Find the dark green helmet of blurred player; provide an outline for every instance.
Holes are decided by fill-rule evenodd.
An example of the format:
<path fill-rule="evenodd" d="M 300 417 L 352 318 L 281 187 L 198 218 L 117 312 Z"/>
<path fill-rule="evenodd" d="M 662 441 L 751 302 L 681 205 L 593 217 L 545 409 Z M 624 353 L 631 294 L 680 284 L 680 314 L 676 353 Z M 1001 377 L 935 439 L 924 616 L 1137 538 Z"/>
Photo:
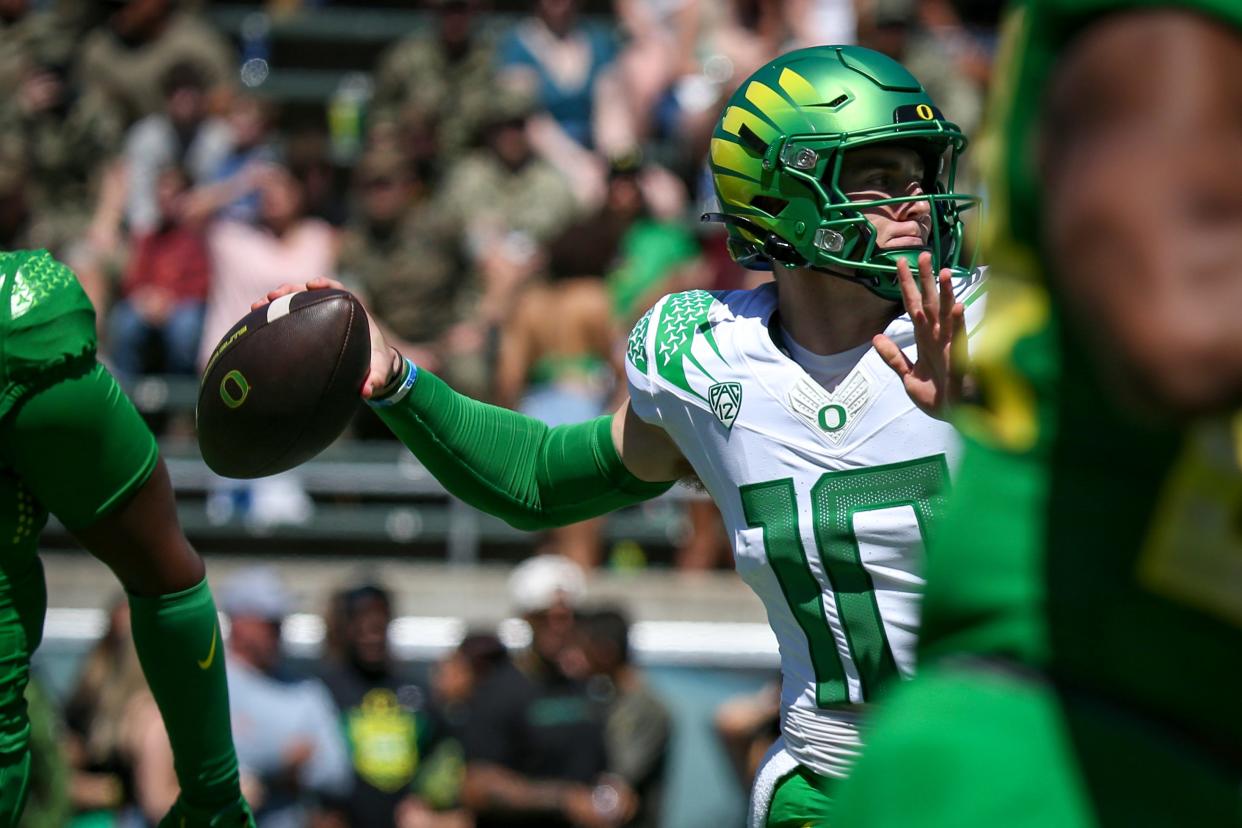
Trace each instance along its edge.
<path fill-rule="evenodd" d="M 968 141 L 956 125 L 946 120 L 916 78 L 897 62 L 880 53 L 858 46 L 822 46 L 792 51 L 765 65 L 744 81 L 730 99 L 713 133 L 708 160 L 722 212 L 705 214 L 704 219 L 722 221 L 728 226 L 730 255 L 749 269 L 766 270 L 775 265 L 816 269 L 859 282 L 883 298 L 900 299 L 895 263 L 904 257 L 915 271 L 917 255 L 926 248 L 933 254 L 933 268 L 964 268 L 962 212 L 977 204 L 978 198 L 953 192 L 958 160 Z M 842 161 L 847 150 L 881 143 L 911 148 L 923 158 L 926 174 L 921 194 L 850 203 L 839 185 Z M 859 209 L 921 200 L 930 203 L 932 230 L 926 247 L 881 250 L 876 247 L 874 227 Z"/>

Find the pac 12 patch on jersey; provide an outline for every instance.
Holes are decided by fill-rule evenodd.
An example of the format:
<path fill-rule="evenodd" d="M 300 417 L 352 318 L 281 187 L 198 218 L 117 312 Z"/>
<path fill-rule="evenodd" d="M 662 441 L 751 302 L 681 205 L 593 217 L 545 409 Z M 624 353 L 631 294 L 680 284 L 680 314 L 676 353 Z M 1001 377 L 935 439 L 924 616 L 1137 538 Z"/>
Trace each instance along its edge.
<path fill-rule="evenodd" d="M 740 410 L 742 395 L 742 387 L 740 383 L 734 382 L 726 382 L 713 384 L 708 390 L 709 402 L 713 412 L 727 430 L 731 430 Z"/>

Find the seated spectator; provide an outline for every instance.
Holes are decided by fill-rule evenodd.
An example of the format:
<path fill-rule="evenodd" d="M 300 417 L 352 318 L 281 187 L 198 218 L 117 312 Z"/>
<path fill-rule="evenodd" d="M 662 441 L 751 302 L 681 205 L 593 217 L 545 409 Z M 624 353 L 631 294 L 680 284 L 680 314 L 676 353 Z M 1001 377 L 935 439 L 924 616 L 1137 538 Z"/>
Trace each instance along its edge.
<path fill-rule="evenodd" d="M 482 296 L 475 315 L 484 333 L 506 316 L 515 290 L 543 267 L 544 257 L 543 245 L 567 226 L 578 211 L 577 202 L 564 176 L 534 153 L 525 129 L 533 103 L 517 92 L 505 94 L 496 100 L 484 131 L 487 146 L 458 162 L 449 172 L 437 206 L 446 220 L 463 234 L 464 252 Z"/>
<path fill-rule="evenodd" d="M 398 828 L 474 828 L 474 816 L 460 807 L 465 770 L 462 742 L 477 689 L 494 670 L 508 663 L 507 651 L 496 635 L 475 633 L 468 635 L 435 666 L 432 681 L 433 703 L 440 733 L 435 745 L 424 759 L 415 786 L 418 796 L 405 799 L 398 807 Z"/>
<path fill-rule="evenodd" d="M 308 819 L 321 809 L 319 802 L 348 797 L 352 782 L 349 760 L 332 697 L 319 680 L 291 680 L 283 669 L 281 654 L 281 628 L 292 601 L 281 579 L 272 568 L 251 568 L 234 573 L 219 592 L 220 607 L 231 624 L 226 649 L 231 721 L 244 787 L 260 828 L 296 828 L 307 825 Z"/>
<path fill-rule="evenodd" d="M 161 87 L 166 74 L 175 64 L 191 64 L 198 68 L 207 89 L 230 87 L 237 64 L 236 57 L 222 34 L 208 23 L 190 12 L 179 8 L 178 0 L 134 0 L 123 2 L 112 1 L 101 4 L 108 13 L 106 24 L 91 31 L 81 44 L 74 74 L 85 93 L 102 94 L 127 125 L 157 111 L 162 100 Z"/>
<path fill-rule="evenodd" d="M 29 190 L 27 174 L 19 160 L 0 155 L 0 249 L 9 250 L 31 248 L 30 237 L 31 214 L 29 200 Z"/>
<path fill-rule="evenodd" d="M 429 0 L 436 13 L 436 26 L 430 32 L 419 32 L 403 38 L 382 55 L 377 67 L 375 93 L 369 118 L 373 135 L 392 135 L 392 146 L 436 175 L 467 152 L 493 103 L 495 49 L 492 40 L 478 30 L 477 19 L 481 0 Z"/>
<path fill-rule="evenodd" d="M 388 629 L 392 619 L 391 601 L 386 590 L 368 583 L 342 593 L 343 657 L 340 661 L 327 664 L 321 675 L 337 706 L 350 751 L 354 777 L 352 793 L 337 805 L 349 825 L 395 828 L 397 807 L 407 800 L 416 799 L 410 788 L 440 734 L 423 689 L 398 675 L 389 652 Z"/>
<path fill-rule="evenodd" d="M 614 0 L 613 6 L 626 44 L 618 59 L 618 70 L 637 138 L 644 144 L 661 132 L 671 131 L 669 122 L 676 113 L 676 103 L 668 92 L 680 78 L 693 75 L 698 69 L 699 42 L 704 13 L 702 0 Z"/>
<path fill-rule="evenodd" d="M 623 237 L 630 228 L 647 210 L 642 190 L 636 156 L 624 156 L 614 159 L 610 163 L 605 196 L 600 206 L 575 220 L 549 242 L 548 271 L 554 277 L 602 277 L 614 267 Z"/>
<path fill-rule="evenodd" d="M 626 89 L 613 61 L 615 46 L 612 33 L 578 23 L 578 0 L 533 0 L 534 14 L 518 24 L 499 48 L 499 81 L 502 89 L 532 96 L 537 105 L 527 129 L 533 149 L 567 179 L 582 206 L 594 206 L 602 198 L 606 169 L 605 158 L 625 152 L 639 144 Z"/>
<path fill-rule="evenodd" d="M 340 256 L 342 276 L 354 286 L 397 347 L 421 365 L 436 372 L 461 392 L 487 393 L 483 352 L 455 348 L 454 329 L 467 324 L 478 294 L 462 278 L 463 265 L 456 247 L 456 229 L 436 210 L 414 165 L 404 156 L 392 150 L 370 150 L 354 169 L 357 213 L 345 232 Z"/>
<path fill-rule="evenodd" d="M 621 825 L 633 810 L 634 796 L 625 784 L 602 778 L 607 766 L 601 711 L 587 694 L 584 685 L 566 674 L 561 661 L 567 656 L 574 627 L 574 605 L 586 589 L 581 568 L 566 559 L 551 555 L 532 558 L 516 567 L 509 581 L 510 599 L 531 628 L 531 645 L 510 664 L 497 668 L 478 686 L 463 738 L 467 763 L 462 803 L 477 814 L 477 828 L 532 826 L 552 828 L 575 825 L 606 826 Z"/>
<path fill-rule="evenodd" d="M 575 224 L 551 244 L 550 271 L 605 276 L 617 320 L 626 329 L 664 293 L 703 287 L 707 276 L 700 259 L 698 243 L 682 219 L 685 201 L 683 189 L 664 169 L 644 164 L 639 154 L 629 154 L 611 160 L 606 201 L 596 215 Z"/>
<path fill-rule="evenodd" d="M 286 282 L 300 282 L 313 278 L 335 274 L 336 243 L 334 231 L 323 221 L 305 216 L 302 184 L 283 166 L 270 165 L 258 176 L 259 220 L 255 225 L 224 219 L 213 222 L 208 228 L 207 237 L 212 273 L 199 360 L 200 366 L 205 365 L 214 347 L 231 326 L 249 311 L 252 301 Z"/>
<path fill-rule="evenodd" d="M 275 111 L 273 103 L 251 94 L 241 94 L 234 97 L 225 119 L 228 130 L 229 145 L 227 150 L 208 178 L 211 183 L 225 182 L 240 176 L 246 176 L 255 166 L 277 161 L 278 154 L 271 131 Z M 259 194 L 251 188 L 241 188 L 245 190 L 219 210 L 219 217 L 242 222 L 254 222 L 258 220 Z"/>
<path fill-rule="evenodd" d="M 502 80 L 534 92 L 537 100 L 566 139 L 587 150 L 616 151 L 632 142 L 626 141 L 620 146 L 608 146 L 606 137 L 599 134 L 601 127 L 598 123 L 600 103 L 613 103 L 601 99 L 617 93 L 617 88 L 601 93 L 599 82 L 608 78 L 616 53 L 616 45 L 610 32 L 580 23 L 578 16 L 579 0 L 533 0 L 533 14 L 522 20 L 500 44 L 498 58 Z"/>
<path fill-rule="evenodd" d="M 519 410 L 552 426 L 587 421 L 615 407 L 609 404 L 623 370 L 617 345 L 623 335 L 612 314 L 612 304 L 602 279 L 587 277 L 535 281 L 518 294 L 511 313 L 502 326 L 497 357 L 495 399 L 498 404 Z M 599 517 L 548 530 L 539 551 L 566 556 L 587 570 L 600 563 L 603 518 Z"/>
<path fill-rule="evenodd" d="M 339 172 L 332 159 L 328 134 L 322 129 L 311 127 L 298 130 L 289 135 L 285 143 L 285 161 L 288 168 L 302 186 L 306 215 L 323 221 L 336 228 L 342 227 L 346 223 L 348 216 L 342 191 Z"/>
<path fill-rule="evenodd" d="M 621 611 L 610 608 L 599 608 L 578 616 L 579 641 L 591 679 L 592 694 L 609 700 L 605 732 L 609 771 L 619 777 L 636 793 L 637 805 L 633 818 L 624 824 L 633 828 L 659 828 L 670 746 L 671 718 L 667 706 L 647 685 L 640 669 L 631 660 L 629 621 Z"/>
<path fill-rule="evenodd" d="M 206 79 L 201 69 L 193 63 L 182 62 L 174 65 L 162 76 L 163 109 L 138 121 L 126 135 L 125 156 L 129 176 L 126 218 L 131 232 L 138 234 L 148 233 L 158 226 L 161 219 L 156 196 L 156 179 L 160 170 L 168 166 L 183 166 L 194 184 L 207 184 L 229 155 L 231 143 L 230 129 L 223 120 L 209 117 L 206 98 Z"/>
<path fill-rule="evenodd" d="M 46 247 L 57 255 L 68 255 L 81 241 L 92 214 L 101 161 L 118 153 L 124 138 L 124 123 L 104 103 L 100 95 L 81 94 L 70 78 L 69 67 L 75 45 L 73 38 L 58 30 L 53 36 L 33 35 L 25 60 L 16 61 L 19 71 L 15 84 L 0 87 L 12 91 L 0 98 L 0 157 L 25 169 L 28 176 L 28 196 L 32 211 L 31 240 L 34 247 Z M 57 25 L 51 11 L 29 14 L 26 19 L 46 21 L 38 28 Z M 0 36 L 8 51 L 8 33 Z"/>
<path fill-rule="evenodd" d="M 460 741 L 469 712 L 470 703 L 480 686 L 495 669 L 509 663 L 508 651 L 497 637 L 489 633 L 473 633 L 465 636 L 460 643 L 441 660 L 434 670 L 432 688 L 435 704 L 440 712 L 447 737 Z"/>
<path fill-rule="evenodd" d="M 177 167 L 167 167 L 157 177 L 157 206 L 161 219 L 157 227 L 133 239 L 131 255 L 118 299 L 111 309 L 108 342 L 108 356 L 118 372 L 129 377 L 151 372 L 191 375 L 195 373 L 210 273 L 208 251 L 202 230 L 196 223 L 183 221 L 181 208 L 190 183 L 185 171 Z M 160 344 L 160 361 L 151 360 L 152 343 Z"/>
<path fill-rule="evenodd" d="M 163 727 L 146 684 L 131 636 L 128 602 L 118 599 L 111 607 L 107 629 L 88 654 L 65 704 L 65 754 L 70 770 L 68 790 L 73 809 L 80 819 L 89 814 L 134 817 L 139 814 L 137 791 L 139 772 L 136 760 L 137 734 L 153 723 L 161 735 Z M 170 797 L 164 804 L 164 812 L 173 803 Z M 154 711 L 154 723 L 148 717 Z"/>

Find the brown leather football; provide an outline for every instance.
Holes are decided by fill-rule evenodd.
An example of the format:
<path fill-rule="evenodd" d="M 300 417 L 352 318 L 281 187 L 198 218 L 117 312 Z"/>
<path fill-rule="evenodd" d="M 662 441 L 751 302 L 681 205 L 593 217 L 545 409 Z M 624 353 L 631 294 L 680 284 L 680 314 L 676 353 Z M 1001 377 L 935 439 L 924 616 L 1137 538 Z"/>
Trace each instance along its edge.
<path fill-rule="evenodd" d="M 361 403 L 360 391 L 369 367 L 370 340 L 365 312 L 356 298 L 346 290 L 324 289 L 288 294 L 243 317 L 218 343 L 202 377 L 197 406 L 198 439 L 204 461 L 219 475 L 234 478 L 257 478 L 293 468 L 318 454 L 341 434 Z"/>

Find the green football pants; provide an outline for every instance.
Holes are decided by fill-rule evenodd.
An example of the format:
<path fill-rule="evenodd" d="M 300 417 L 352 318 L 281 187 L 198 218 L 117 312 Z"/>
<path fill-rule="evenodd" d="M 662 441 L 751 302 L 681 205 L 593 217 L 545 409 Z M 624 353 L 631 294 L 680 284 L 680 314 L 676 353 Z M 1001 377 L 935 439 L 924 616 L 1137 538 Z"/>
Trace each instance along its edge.
<path fill-rule="evenodd" d="M 783 738 L 777 741 L 769 751 L 756 775 L 751 795 L 749 825 L 753 828 L 821 828 L 828 825 L 832 807 L 832 791 L 839 781 L 816 773 L 797 763 L 785 748 Z"/>

